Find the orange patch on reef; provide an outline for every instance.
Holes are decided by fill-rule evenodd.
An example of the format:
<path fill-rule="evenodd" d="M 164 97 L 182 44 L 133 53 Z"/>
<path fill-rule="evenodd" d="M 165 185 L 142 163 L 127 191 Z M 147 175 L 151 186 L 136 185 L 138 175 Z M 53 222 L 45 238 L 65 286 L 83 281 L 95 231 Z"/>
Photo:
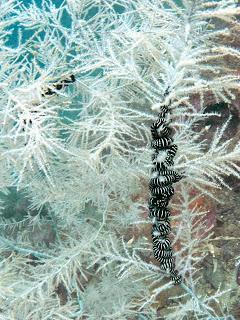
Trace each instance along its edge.
<path fill-rule="evenodd" d="M 193 220 L 193 224 L 196 223 L 196 226 L 199 225 L 199 228 L 196 235 L 201 238 L 203 239 L 211 233 L 212 229 L 216 224 L 216 204 L 207 197 L 205 195 L 201 195 L 189 204 L 189 210 L 194 210 L 192 209 L 198 210 L 202 212 L 206 212 L 206 213 L 199 217 L 197 217 Z M 197 194 L 197 190 L 193 190 L 192 193 L 193 195 Z"/>

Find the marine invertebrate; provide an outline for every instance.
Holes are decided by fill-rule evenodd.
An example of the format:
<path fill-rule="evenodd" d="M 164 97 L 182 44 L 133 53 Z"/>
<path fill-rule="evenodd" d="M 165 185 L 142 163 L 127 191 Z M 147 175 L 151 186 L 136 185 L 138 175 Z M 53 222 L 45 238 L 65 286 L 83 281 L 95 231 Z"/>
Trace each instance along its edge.
<path fill-rule="evenodd" d="M 171 134 L 171 130 L 169 126 L 170 119 L 169 114 L 170 111 L 168 106 L 162 106 L 158 118 L 151 126 L 151 131 L 153 140 L 151 144 L 155 151 L 152 157 L 153 163 L 152 174 L 149 186 L 151 193 L 151 197 L 149 200 L 149 216 L 152 220 L 153 226 L 152 230 L 153 250 L 154 256 L 160 263 L 162 269 L 169 272 L 173 281 L 177 284 L 181 282 L 181 277 L 175 269 L 175 263 L 172 251 L 171 242 L 168 236 L 171 229 L 170 224 L 170 210 L 167 208 L 169 201 L 174 193 L 174 190 L 172 184 L 180 180 L 183 177 L 175 171 L 171 169 L 173 165 L 173 159 L 177 151 L 177 146 L 173 144 L 172 138 L 170 138 Z"/>

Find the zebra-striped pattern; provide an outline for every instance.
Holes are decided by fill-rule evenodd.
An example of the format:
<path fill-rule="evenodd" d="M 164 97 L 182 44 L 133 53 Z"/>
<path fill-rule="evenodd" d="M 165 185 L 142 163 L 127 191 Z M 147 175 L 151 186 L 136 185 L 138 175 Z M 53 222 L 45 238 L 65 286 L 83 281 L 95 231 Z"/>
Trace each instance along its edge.
<path fill-rule="evenodd" d="M 162 197 L 161 199 L 155 198 L 157 197 L 152 197 L 151 199 L 150 197 L 149 205 L 151 210 L 151 207 L 161 208 L 162 207 L 167 207 L 167 206 L 169 202 L 170 198 L 166 198 Z"/>
<path fill-rule="evenodd" d="M 165 121 L 159 121 L 158 126 L 157 124 L 154 128 L 152 125 L 151 129 L 152 137 L 153 135 L 156 140 L 160 135 L 163 136 L 168 136 L 172 133 L 172 129 L 171 128 L 167 126 Z"/>
<path fill-rule="evenodd" d="M 173 158 L 176 154 L 178 148 L 177 145 L 174 144 L 170 146 L 169 147 L 167 151 L 168 155 L 172 157 Z"/>
<path fill-rule="evenodd" d="M 163 259 L 170 259 L 168 258 L 172 257 L 173 253 L 171 249 L 169 250 L 162 250 L 156 249 L 158 250 L 153 250 L 154 254 L 154 256 L 159 262 L 159 259 L 165 258 Z M 154 249 L 154 244 L 153 247 Z"/>
<path fill-rule="evenodd" d="M 151 133 L 154 134 L 156 133 L 157 129 L 159 129 L 162 125 L 166 124 L 166 120 L 164 118 L 160 117 L 160 118 L 156 120 L 156 122 L 152 124 L 151 129 Z"/>
<path fill-rule="evenodd" d="M 177 146 L 176 145 L 172 145 L 167 149 L 162 150 L 164 151 L 156 151 L 152 154 L 159 157 L 164 153 L 167 157 L 175 158 L 174 157 L 176 154 L 177 150 Z"/>
<path fill-rule="evenodd" d="M 174 273 L 176 272 L 177 274 L 177 271 L 175 269 L 175 259 L 174 257 L 166 258 L 168 259 L 161 257 L 163 258 L 159 258 L 158 260 L 160 263 L 160 268 L 165 271 L 169 271 L 172 276 L 173 271 Z M 181 278 L 180 276 L 177 276 L 177 280 L 180 277 Z M 176 282 L 178 283 L 182 282 L 180 281 L 181 282 Z"/>
<path fill-rule="evenodd" d="M 151 219 L 156 218 L 157 220 L 166 219 L 170 216 L 170 210 L 168 208 L 164 207 L 152 207 L 150 208 L 149 209 L 149 218 Z"/>
<path fill-rule="evenodd" d="M 173 141 L 171 138 L 165 137 L 161 137 L 163 138 L 156 139 L 151 142 L 151 147 L 154 148 L 165 148 L 169 146 L 170 146 Z"/>
<path fill-rule="evenodd" d="M 158 115 L 158 118 L 164 118 L 165 116 L 169 111 L 169 110 L 168 106 L 165 106 L 165 105 L 161 107 L 161 110 Z"/>
<path fill-rule="evenodd" d="M 169 126 L 163 125 L 161 127 L 157 129 L 157 133 L 160 135 L 161 134 L 163 136 L 170 136 L 170 135 L 172 132 L 171 128 L 167 127 Z"/>
<path fill-rule="evenodd" d="M 152 232 L 154 234 L 164 235 L 167 234 L 171 231 L 170 221 L 169 220 L 167 221 L 168 220 L 165 220 L 161 221 L 157 221 L 154 225 L 153 223 Z"/>
<path fill-rule="evenodd" d="M 170 240 L 168 236 L 171 230 L 170 220 L 170 211 L 167 207 L 170 200 L 174 193 L 174 189 L 172 184 L 180 180 L 182 176 L 170 168 L 174 164 L 173 159 L 177 151 L 177 145 L 173 144 L 173 139 L 169 136 L 172 134 L 172 130 L 169 126 L 170 119 L 166 119 L 169 115 L 169 110 L 167 106 L 163 106 L 158 116 L 158 119 L 152 124 L 151 129 L 152 139 L 151 146 L 154 150 L 152 158 L 153 167 L 151 171 L 152 176 L 149 183 L 149 188 L 151 195 L 148 205 L 149 207 L 149 217 L 153 222 L 152 231 L 153 255 L 160 263 L 161 269 L 169 272 L 171 280 L 176 284 L 180 283 L 182 279 L 177 270 L 175 270 L 175 258 L 174 258 Z"/>
<path fill-rule="evenodd" d="M 150 191 L 153 196 L 162 196 L 171 197 L 174 193 L 174 188 L 172 186 L 154 187 L 149 186 Z"/>
<path fill-rule="evenodd" d="M 153 235 L 152 234 L 152 238 L 153 246 L 154 246 L 160 250 L 170 250 L 171 248 L 171 241 L 167 238 L 160 238 Z"/>
<path fill-rule="evenodd" d="M 149 186 L 153 187 L 158 186 L 163 186 L 171 184 L 169 183 L 174 183 L 180 180 L 181 178 L 181 176 L 177 174 L 170 175 L 167 171 L 162 171 L 160 174 L 160 176 L 155 178 L 150 179 L 150 181 Z"/>

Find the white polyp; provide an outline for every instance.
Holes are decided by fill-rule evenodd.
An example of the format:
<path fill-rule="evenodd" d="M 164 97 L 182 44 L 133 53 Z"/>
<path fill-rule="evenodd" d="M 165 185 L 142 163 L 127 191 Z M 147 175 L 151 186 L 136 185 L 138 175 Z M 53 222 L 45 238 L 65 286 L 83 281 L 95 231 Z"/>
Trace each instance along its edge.
<path fill-rule="evenodd" d="M 156 171 L 152 173 L 151 178 L 153 179 L 158 177 L 159 175 L 160 174 Z"/>
<path fill-rule="evenodd" d="M 167 179 L 163 176 L 159 176 L 158 179 L 160 182 L 165 182 L 166 180 Z"/>
<path fill-rule="evenodd" d="M 161 151 L 158 155 L 156 159 L 156 161 L 160 163 L 165 161 L 167 156 L 167 151 Z"/>

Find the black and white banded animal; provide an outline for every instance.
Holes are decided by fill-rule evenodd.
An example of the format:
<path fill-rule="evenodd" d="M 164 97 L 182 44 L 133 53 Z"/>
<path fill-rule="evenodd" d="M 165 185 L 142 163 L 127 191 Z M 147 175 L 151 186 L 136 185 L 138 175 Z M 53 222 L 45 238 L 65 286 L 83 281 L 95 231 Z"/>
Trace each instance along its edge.
<path fill-rule="evenodd" d="M 169 273 L 172 281 L 176 284 L 181 283 L 182 279 L 175 267 L 175 258 L 174 258 L 170 240 L 168 236 L 171 231 L 170 220 L 170 211 L 167 207 L 170 200 L 174 193 L 174 189 L 172 184 L 180 180 L 182 176 L 171 168 L 174 164 L 173 159 L 177 151 L 177 146 L 173 143 L 172 130 L 169 126 L 170 118 L 170 112 L 168 106 L 163 106 L 158 116 L 158 119 L 152 124 L 151 129 L 152 141 L 151 146 L 154 150 L 152 157 L 153 168 L 152 169 L 152 175 L 149 184 L 149 188 L 151 195 L 148 206 L 149 208 L 149 217 L 153 223 L 152 230 L 153 252 L 154 256 L 160 263 L 161 269 Z"/>

